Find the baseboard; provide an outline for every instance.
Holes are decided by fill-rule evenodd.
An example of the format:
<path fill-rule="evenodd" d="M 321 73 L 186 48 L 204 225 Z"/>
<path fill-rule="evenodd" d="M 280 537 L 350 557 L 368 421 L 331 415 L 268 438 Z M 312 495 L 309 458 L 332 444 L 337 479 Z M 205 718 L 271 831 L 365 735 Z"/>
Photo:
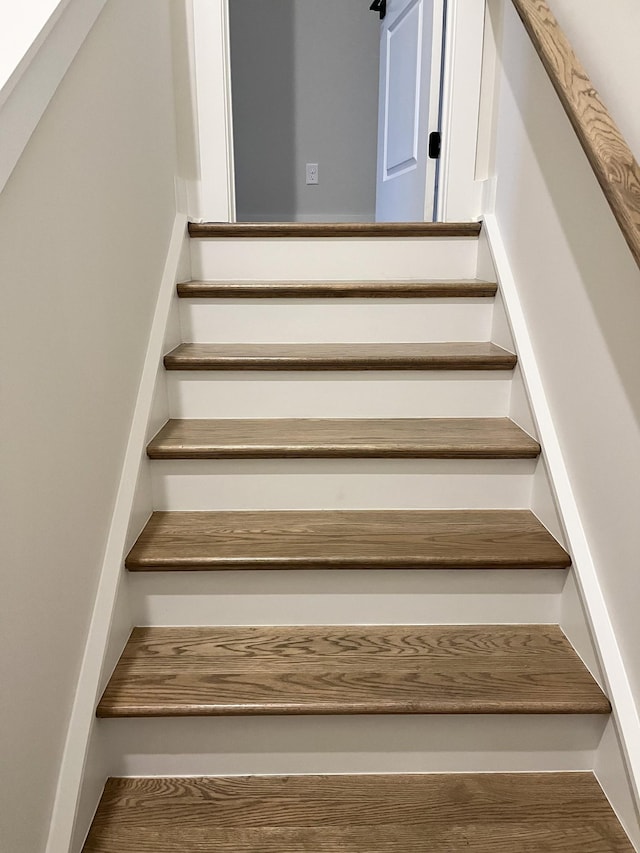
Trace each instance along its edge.
<path fill-rule="evenodd" d="M 95 717 L 95 708 L 120 585 L 127 535 L 141 463 L 143 459 L 147 428 L 152 406 L 156 377 L 161 360 L 166 327 L 186 232 L 187 217 L 180 212 L 175 218 L 151 330 L 113 515 L 111 520 L 103 563 L 63 756 L 46 849 L 46 853 L 59 853 L 70 850 L 72 842 L 82 787 L 85 776 L 96 789 L 104 783 L 104 777 L 92 766 L 88 757 Z M 80 815 L 79 819 L 89 825 L 92 815 Z M 92 808 L 96 806 L 101 791 L 97 789 Z"/>
<path fill-rule="evenodd" d="M 640 825 L 638 821 L 638 806 L 640 802 L 640 718 L 599 580 L 594 560 L 582 522 L 542 381 L 515 280 L 495 215 L 485 215 L 484 227 L 518 355 L 520 366 L 536 423 L 538 435 L 548 467 L 553 491 L 562 519 L 568 545 L 573 557 L 575 579 L 593 638 L 605 682 L 605 688 L 612 702 L 614 723 L 620 739 L 609 737 L 601 745 L 601 750 L 621 749 L 620 765 L 625 767 L 628 778 L 628 789 L 623 797 L 618 786 L 607 786 L 607 775 L 603 772 L 599 777 L 607 795 L 635 845 L 640 844 Z M 615 763 L 615 756 L 607 757 L 600 755 L 597 763 L 610 766 Z"/>

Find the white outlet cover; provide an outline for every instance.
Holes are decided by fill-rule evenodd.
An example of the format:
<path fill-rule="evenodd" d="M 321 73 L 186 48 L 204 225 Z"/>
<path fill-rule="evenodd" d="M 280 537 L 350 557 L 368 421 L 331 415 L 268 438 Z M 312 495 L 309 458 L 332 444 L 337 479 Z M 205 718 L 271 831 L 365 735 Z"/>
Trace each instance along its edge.
<path fill-rule="evenodd" d="M 317 185 L 319 182 L 319 169 L 317 163 L 306 163 L 306 185 Z"/>

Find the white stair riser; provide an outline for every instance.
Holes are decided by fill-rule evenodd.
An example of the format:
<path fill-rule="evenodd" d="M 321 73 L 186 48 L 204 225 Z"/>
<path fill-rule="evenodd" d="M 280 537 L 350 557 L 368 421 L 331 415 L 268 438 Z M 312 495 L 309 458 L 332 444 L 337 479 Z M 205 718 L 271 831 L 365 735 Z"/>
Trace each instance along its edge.
<path fill-rule="evenodd" d="M 493 299 L 386 300 L 337 300 L 283 299 L 241 300 L 223 299 L 209 300 L 181 299 L 180 308 L 183 341 L 195 343 L 359 343 L 490 341 Z"/>
<path fill-rule="evenodd" d="M 439 509 L 527 508 L 530 504 L 531 484 L 537 460 L 329 459 L 267 459 L 263 460 L 155 460 L 151 463 L 155 509 L 173 511 L 305 509 Z"/>
<path fill-rule="evenodd" d="M 171 418 L 340 418 L 449 417 L 503 417 L 508 415 L 511 371 L 341 372 L 196 372 L 168 371 L 167 378 Z"/>
<path fill-rule="evenodd" d="M 417 624 L 557 624 L 560 618 L 560 593 L 567 577 L 564 570 L 507 570 L 408 570 L 344 571 L 340 570 L 130 573 L 127 580 L 133 621 L 138 625 L 208 626 L 212 625 Z"/>
<path fill-rule="evenodd" d="M 193 279 L 215 280 L 335 280 L 472 279 L 476 276 L 478 245 L 477 239 L 444 238 L 440 239 L 381 239 L 377 238 L 349 239 L 278 239 L 191 240 L 191 266 Z"/>
<path fill-rule="evenodd" d="M 596 749 L 607 717 L 503 715 L 465 716 L 358 716 L 315 716 L 110 720 L 98 722 L 107 753 L 111 758 L 110 775 L 233 775 L 337 773 L 578 771 L 592 769 Z"/>

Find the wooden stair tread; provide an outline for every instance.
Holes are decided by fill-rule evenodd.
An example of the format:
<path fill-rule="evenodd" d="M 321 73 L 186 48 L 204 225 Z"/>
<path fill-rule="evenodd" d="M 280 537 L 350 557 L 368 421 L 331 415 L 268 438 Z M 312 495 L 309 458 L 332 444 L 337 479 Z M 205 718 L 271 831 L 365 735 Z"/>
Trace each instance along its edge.
<path fill-rule="evenodd" d="M 325 298 L 482 298 L 495 296 L 498 286 L 494 283 L 474 280 L 458 281 L 416 281 L 410 280 L 388 281 L 193 281 L 178 283 L 178 295 L 183 298 Z"/>
<path fill-rule="evenodd" d="M 444 343 L 338 344 L 219 344 L 183 343 L 164 357 L 164 365 L 170 370 L 412 370 L 512 370 L 518 361 L 514 354 L 492 343 L 484 342 Z"/>
<path fill-rule="evenodd" d="M 566 714 L 609 714 L 609 702 L 558 626 L 540 625 L 493 626 L 489 625 L 437 626 L 135 628 L 96 711 L 100 717 L 143 716 L 191 716 L 261 714 L 377 714 L 400 713 L 439 714 Z"/>
<path fill-rule="evenodd" d="M 147 453 L 151 459 L 281 458 L 385 457 L 390 458 L 536 458 L 540 452 L 539 443 L 507 418 L 492 418 L 418 419 L 404 418 L 400 419 L 270 419 L 170 420 L 147 446 Z"/>
<path fill-rule="evenodd" d="M 127 569 L 140 571 L 171 570 L 264 569 L 498 568 L 560 569 L 570 566 L 570 557 L 530 511 L 520 510 L 298 511 L 243 511 L 209 512 L 154 512 L 126 560 Z"/>
<path fill-rule="evenodd" d="M 272 238 L 276 237 L 293 238 L 318 238 L 329 237 L 340 238 L 389 237 L 406 238 L 410 237 L 433 238 L 453 237 L 464 238 L 477 238 L 481 230 L 481 222 L 448 223 L 432 222 L 358 223 L 285 223 L 266 222 L 250 223 L 222 223 L 216 222 L 190 223 L 188 227 L 191 238 Z"/>
<path fill-rule="evenodd" d="M 82 853 L 291 853 L 426 853 L 455 853 L 462 850 L 489 853 L 633 853 L 632 846 L 593 774 L 586 772 L 565 773 L 529 773 L 423 774 L 241 777 L 109 778 Z"/>

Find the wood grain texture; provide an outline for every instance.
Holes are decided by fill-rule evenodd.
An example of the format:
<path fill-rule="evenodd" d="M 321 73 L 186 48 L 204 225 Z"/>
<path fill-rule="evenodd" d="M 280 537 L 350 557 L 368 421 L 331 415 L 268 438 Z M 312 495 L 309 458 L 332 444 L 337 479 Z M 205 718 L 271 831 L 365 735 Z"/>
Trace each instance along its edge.
<path fill-rule="evenodd" d="M 570 556 L 528 510 L 325 511 L 154 512 L 126 560 L 127 568 L 134 571 L 256 569 L 376 569 L 497 568 L 560 569 L 570 566 Z"/>
<path fill-rule="evenodd" d="M 640 267 L 640 168 L 622 134 L 606 108 L 545 0 L 512 0 L 527 30 L 570 120 L 635 259 Z"/>
<path fill-rule="evenodd" d="M 149 827 L 140 827 L 120 834 L 115 830 L 92 837 L 84 849 L 86 853 L 459 853 L 464 850 L 473 853 L 633 853 L 633 848 L 625 837 L 614 816 L 605 826 L 588 819 L 583 823 L 577 823 L 568 816 L 559 821 L 517 823 L 500 818 L 493 824 L 468 825 L 447 827 L 441 822 L 439 826 L 415 827 L 403 823 L 352 828 L 327 826 L 323 827 L 232 829 L 207 829 L 200 831 L 191 825 L 187 830 L 172 828 L 157 834 Z"/>
<path fill-rule="evenodd" d="M 496 853 L 633 853 L 633 848 L 592 773 L 492 774 L 467 774 L 182 778 L 109 778 L 82 853 L 304 853 Z"/>
<path fill-rule="evenodd" d="M 467 281 L 412 281 L 408 280 L 390 281 L 207 281 L 192 280 L 177 284 L 178 295 L 183 298 L 398 298 L 403 299 L 426 298 L 490 298 L 496 295 L 497 287 L 495 283 L 471 280 Z"/>
<path fill-rule="evenodd" d="M 165 368 L 169 370 L 297 370 L 312 371 L 330 370 L 351 371 L 394 370 L 509 370 L 515 368 L 517 356 L 492 343 L 486 342 L 453 342 L 448 343 L 332 344 L 208 344 L 186 343 L 180 345 L 164 357 Z"/>
<path fill-rule="evenodd" d="M 99 717 L 191 716 L 265 714 L 501 714 L 608 714 L 610 704 L 558 626 L 440 626 L 135 628 L 96 711 Z"/>
<path fill-rule="evenodd" d="M 189 223 L 189 233 L 192 238 L 316 238 L 413 237 L 436 237 L 478 238 L 481 230 L 481 223 L 465 222 L 461 223 L 407 222 L 382 223 L 214 223 Z"/>
<path fill-rule="evenodd" d="M 170 420 L 149 443 L 146 454 L 152 459 L 294 458 L 370 458 L 511 459 L 536 458 L 540 452 L 540 444 L 507 418 L 404 419 L 270 419 Z"/>

